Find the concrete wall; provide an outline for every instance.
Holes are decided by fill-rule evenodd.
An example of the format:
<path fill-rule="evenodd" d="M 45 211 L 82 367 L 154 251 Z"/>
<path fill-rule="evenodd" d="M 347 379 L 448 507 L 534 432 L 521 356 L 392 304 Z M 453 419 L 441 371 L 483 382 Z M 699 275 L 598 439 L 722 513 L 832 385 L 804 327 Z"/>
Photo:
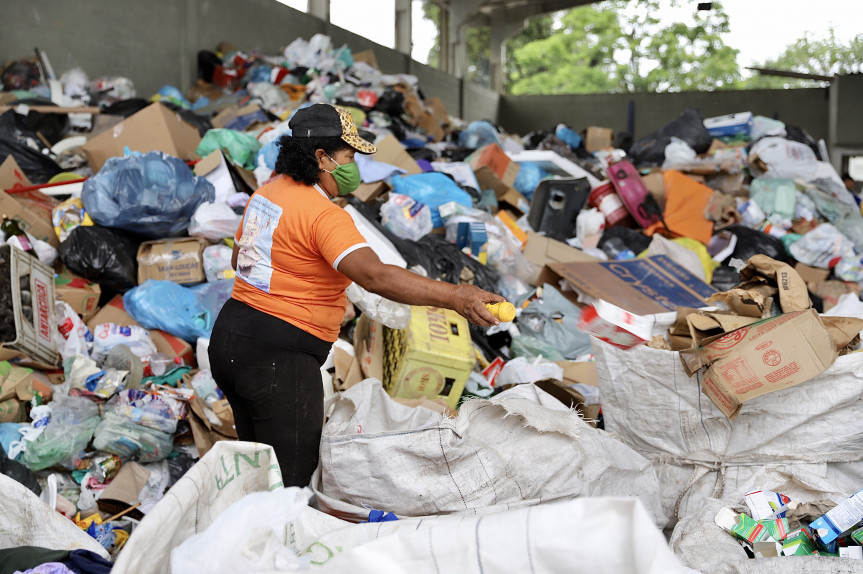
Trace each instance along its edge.
<path fill-rule="evenodd" d="M 863 148 L 863 73 L 839 77 L 835 82 L 836 94 L 835 100 L 836 104 L 835 113 L 838 120 L 836 125 L 834 145 Z"/>
<path fill-rule="evenodd" d="M 552 127 L 562 121 L 577 129 L 591 125 L 609 127 L 617 132 L 627 130 L 628 107 L 633 101 L 635 114 L 634 136 L 639 138 L 660 127 L 677 116 L 688 107 L 698 107 L 705 117 L 745 111 L 779 119 L 787 123 L 802 127 L 817 139 L 828 137 L 829 101 L 828 89 L 769 90 L 665 93 L 564 95 L 558 96 L 502 96 L 498 121 L 506 129 L 514 133 L 524 134 L 534 130 Z"/>

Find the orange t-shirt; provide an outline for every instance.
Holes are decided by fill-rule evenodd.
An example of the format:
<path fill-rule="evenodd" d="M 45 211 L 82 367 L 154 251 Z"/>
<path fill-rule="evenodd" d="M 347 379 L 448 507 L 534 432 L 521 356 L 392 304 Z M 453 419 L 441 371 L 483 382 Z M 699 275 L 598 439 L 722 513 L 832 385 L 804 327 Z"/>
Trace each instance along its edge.
<path fill-rule="evenodd" d="M 345 256 L 359 248 L 368 246 L 348 213 L 333 203 L 321 188 L 298 183 L 286 176 L 282 176 L 256 190 L 249 201 L 235 238 L 239 247 L 235 284 L 232 297 L 264 312 L 282 319 L 325 341 L 336 341 L 345 311 L 345 290 L 352 281 L 336 269 Z"/>

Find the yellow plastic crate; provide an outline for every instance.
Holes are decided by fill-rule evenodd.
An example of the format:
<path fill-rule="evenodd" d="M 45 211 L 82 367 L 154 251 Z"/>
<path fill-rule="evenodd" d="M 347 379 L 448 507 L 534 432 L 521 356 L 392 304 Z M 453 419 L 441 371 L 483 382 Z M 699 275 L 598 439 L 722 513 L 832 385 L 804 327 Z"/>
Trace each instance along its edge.
<path fill-rule="evenodd" d="M 390 395 L 397 398 L 415 399 L 424 396 L 432 398 L 442 397 L 451 409 L 455 409 L 476 360 L 467 320 L 453 311 L 441 308 L 413 306 L 410 324 L 405 329 L 397 330 L 386 328 L 384 332 L 384 386 Z"/>

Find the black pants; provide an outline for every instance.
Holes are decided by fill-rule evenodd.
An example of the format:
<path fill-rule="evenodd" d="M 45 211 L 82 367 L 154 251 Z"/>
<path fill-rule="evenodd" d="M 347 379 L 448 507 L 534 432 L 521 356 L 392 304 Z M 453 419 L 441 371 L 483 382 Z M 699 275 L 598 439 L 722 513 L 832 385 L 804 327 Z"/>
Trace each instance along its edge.
<path fill-rule="evenodd" d="M 280 465 L 285 486 L 307 486 L 318 463 L 323 416 L 323 390 L 320 369 L 332 345 L 288 323 L 231 298 L 221 310 L 213 329 L 209 350 L 211 369 L 215 380 L 231 405 L 239 440 L 270 444 L 274 449 Z"/>

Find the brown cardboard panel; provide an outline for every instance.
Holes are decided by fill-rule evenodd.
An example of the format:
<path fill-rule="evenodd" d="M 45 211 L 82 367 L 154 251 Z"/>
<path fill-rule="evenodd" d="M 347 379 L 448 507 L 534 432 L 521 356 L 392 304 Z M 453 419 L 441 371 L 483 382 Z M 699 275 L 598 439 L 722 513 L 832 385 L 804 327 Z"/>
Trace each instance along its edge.
<path fill-rule="evenodd" d="M 690 375 L 704 366 L 710 367 L 701 379 L 703 391 L 729 419 L 734 419 L 745 401 L 764 394 L 803 383 L 819 375 L 831 365 L 838 354 L 831 336 L 822 323 L 816 311 L 810 309 L 781 315 L 757 322 L 727 334 L 704 347 L 681 351 L 681 359 L 685 368 Z"/>
<path fill-rule="evenodd" d="M 55 276 L 55 295 L 57 299 L 65 302 L 77 313 L 81 316 L 85 324 L 97 311 L 101 290 L 97 283 L 90 282 L 72 273 L 66 269 Z"/>
<path fill-rule="evenodd" d="M 18 165 L 13 156 L 9 155 L 0 166 L 0 213 L 18 221 L 22 229 L 31 234 L 38 239 L 49 243 L 56 248 L 59 247 L 59 240 L 54 229 L 51 217 L 51 210 L 60 202 L 38 191 L 32 191 L 13 193 L 15 189 L 32 186 L 32 184 Z"/>
<path fill-rule="evenodd" d="M 496 177 L 502 181 L 507 186 L 512 187 L 517 176 L 520 166 L 517 162 L 511 160 L 499 145 L 493 143 L 480 148 L 471 154 L 466 160 L 475 171 L 482 167 L 488 167 Z"/>
<path fill-rule="evenodd" d="M 491 168 L 487 166 L 483 166 L 474 169 L 477 182 L 482 190 L 491 189 L 495 192 L 500 209 L 510 209 L 521 215 L 526 213 L 529 209 L 529 203 L 523 195 L 510 185 L 508 185 L 502 181 L 496 176 Z"/>
<path fill-rule="evenodd" d="M 593 152 L 608 148 L 612 146 L 613 134 L 613 128 L 595 127 L 589 127 L 585 129 L 584 144 L 585 150 L 592 153 Z"/>
<path fill-rule="evenodd" d="M 147 107 L 87 142 L 82 148 L 94 173 L 98 172 L 109 158 L 122 156 L 127 145 L 131 150 L 145 153 L 151 151 L 160 151 L 185 160 L 196 160 L 200 158 L 195 151 L 201 140 L 197 128 L 183 121 L 180 115 L 157 102 Z"/>

